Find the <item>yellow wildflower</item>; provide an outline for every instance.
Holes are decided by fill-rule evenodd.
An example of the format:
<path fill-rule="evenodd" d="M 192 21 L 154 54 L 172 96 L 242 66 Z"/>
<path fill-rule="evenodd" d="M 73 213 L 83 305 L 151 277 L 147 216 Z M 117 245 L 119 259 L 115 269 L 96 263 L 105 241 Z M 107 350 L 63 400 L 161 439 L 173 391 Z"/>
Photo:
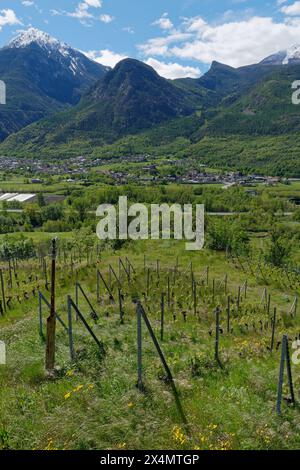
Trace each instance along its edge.
<path fill-rule="evenodd" d="M 49 437 L 47 445 L 44 450 L 49 451 L 58 450 L 54 447 L 53 443 L 53 439 L 51 438 L 50 438 Z"/>
<path fill-rule="evenodd" d="M 126 443 L 118 443 L 117 446 L 118 449 L 124 449 L 126 447 Z"/>
<path fill-rule="evenodd" d="M 71 371 L 67 371 L 66 376 L 69 377 L 75 376 L 74 375 L 74 370 L 69 370 Z"/>
<path fill-rule="evenodd" d="M 180 443 L 182 446 L 185 443 L 186 439 L 186 438 L 180 427 L 176 426 L 174 426 L 173 431 L 173 437 L 175 441 Z"/>
<path fill-rule="evenodd" d="M 215 424 L 210 424 L 208 427 L 209 429 L 214 430 L 218 428 L 219 427 Z"/>

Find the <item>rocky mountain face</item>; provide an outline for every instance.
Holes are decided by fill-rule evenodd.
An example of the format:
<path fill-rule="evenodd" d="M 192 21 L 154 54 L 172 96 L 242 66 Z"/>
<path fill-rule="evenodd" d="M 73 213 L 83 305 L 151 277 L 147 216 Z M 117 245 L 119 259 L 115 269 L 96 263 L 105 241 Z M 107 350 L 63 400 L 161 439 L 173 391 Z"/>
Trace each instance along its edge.
<path fill-rule="evenodd" d="M 83 54 L 67 45 L 38 30 L 32 28 L 23 33 L 0 50 L 0 79 L 5 82 L 7 91 L 7 105 L 0 107 L 0 139 L 4 140 L 8 136 L 31 123 L 51 114 L 62 110 L 78 103 L 82 95 L 98 80 L 107 72 L 107 68 L 89 59 Z"/>

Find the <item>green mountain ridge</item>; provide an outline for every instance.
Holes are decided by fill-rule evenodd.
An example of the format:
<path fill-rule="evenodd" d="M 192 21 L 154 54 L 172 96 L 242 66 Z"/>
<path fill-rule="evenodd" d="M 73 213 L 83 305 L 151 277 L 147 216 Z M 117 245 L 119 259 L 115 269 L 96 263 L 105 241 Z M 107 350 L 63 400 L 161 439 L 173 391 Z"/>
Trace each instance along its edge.
<path fill-rule="evenodd" d="M 207 120 L 206 124 L 201 131 L 202 135 L 216 136 L 241 135 L 246 135 L 253 136 L 260 135 L 273 136 L 294 133 L 300 131 L 300 109 L 292 103 L 292 84 L 300 75 L 300 65 L 295 65 L 278 68 L 253 87 L 246 93 L 240 97 L 228 106 L 221 106 L 217 109 L 214 117 Z"/>
<path fill-rule="evenodd" d="M 132 59 L 125 59 L 93 86 L 76 107 L 27 127 L 7 139 L 0 147 L 0 152 L 5 155 L 24 156 L 65 157 L 83 154 L 95 157 L 120 156 L 146 152 L 155 155 L 167 153 L 180 157 L 190 156 L 202 160 L 204 164 L 254 172 L 300 176 L 300 160 L 298 142 L 300 138 L 300 109 L 291 102 L 291 83 L 300 76 L 300 64 L 285 65 L 259 64 L 236 69 L 214 62 L 210 70 L 200 79 L 185 79 L 170 81 L 163 79 L 151 67 Z"/>
<path fill-rule="evenodd" d="M 77 142 L 86 143 L 85 153 L 92 146 L 99 146 L 113 142 L 125 135 L 138 133 L 179 117 L 190 116 L 196 111 L 196 106 L 191 104 L 190 100 L 183 91 L 161 77 L 149 66 L 133 59 L 126 59 L 118 64 L 113 71 L 108 72 L 101 81 L 100 79 L 82 99 L 78 106 L 25 128 L 18 133 L 9 137 L 0 147 L 3 153 L 12 151 L 24 155 L 35 150 L 41 151 L 46 147 L 55 146 L 57 152 L 57 146 L 70 144 L 71 149 Z"/>

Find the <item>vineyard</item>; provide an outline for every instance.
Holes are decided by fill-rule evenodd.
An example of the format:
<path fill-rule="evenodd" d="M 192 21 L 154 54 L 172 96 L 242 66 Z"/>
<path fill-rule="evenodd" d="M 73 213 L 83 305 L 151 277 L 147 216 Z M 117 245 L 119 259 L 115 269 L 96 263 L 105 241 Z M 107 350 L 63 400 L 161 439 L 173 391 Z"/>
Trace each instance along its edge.
<path fill-rule="evenodd" d="M 217 253 L 206 249 L 199 253 L 186 253 L 183 245 L 173 242 L 142 242 L 124 247 L 117 251 L 100 245 L 75 248 L 59 242 L 56 263 L 56 342 L 55 375 L 49 378 L 45 372 L 46 323 L 50 307 L 51 260 L 49 246 L 39 247 L 34 257 L 26 259 L 11 258 L 1 263 L 0 280 L 0 339 L 6 343 L 7 365 L 0 367 L 0 449 L 175 449 L 216 450 L 247 449 L 295 449 L 299 447 L 299 366 L 293 361 L 295 341 L 300 340 L 298 297 L 300 289 L 300 274 L 287 269 L 271 267 L 259 260 Z"/>

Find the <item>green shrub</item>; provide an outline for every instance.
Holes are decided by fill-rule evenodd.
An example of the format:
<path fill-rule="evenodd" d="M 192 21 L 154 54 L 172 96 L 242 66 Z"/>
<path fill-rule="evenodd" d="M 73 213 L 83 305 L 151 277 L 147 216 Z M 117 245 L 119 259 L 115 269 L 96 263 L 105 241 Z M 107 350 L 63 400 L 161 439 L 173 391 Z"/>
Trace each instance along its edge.
<path fill-rule="evenodd" d="M 291 256 L 293 244 L 293 240 L 289 237 L 283 232 L 277 228 L 274 228 L 270 235 L 270 240 L 268 244 L 267 249 L 265 253 L 265 260 L 271 264 L 275 266 L 280 267 L 287 263 Z"/>
<path fill-rule="evenodd" d="M 216 218 L 213 220 L 209 220 L 207 227 L 207 236 L 206 234 L 207 244 L 208 248 L 218 251 L 223 251 L 227 250 L 230 252 L 234 252 L 240 254 L 246 254 L 249 249 L 249 238 L 246 231 L 243 227 L 240 221 L 232 221 L 227 219 L 221 218 Z"/>

